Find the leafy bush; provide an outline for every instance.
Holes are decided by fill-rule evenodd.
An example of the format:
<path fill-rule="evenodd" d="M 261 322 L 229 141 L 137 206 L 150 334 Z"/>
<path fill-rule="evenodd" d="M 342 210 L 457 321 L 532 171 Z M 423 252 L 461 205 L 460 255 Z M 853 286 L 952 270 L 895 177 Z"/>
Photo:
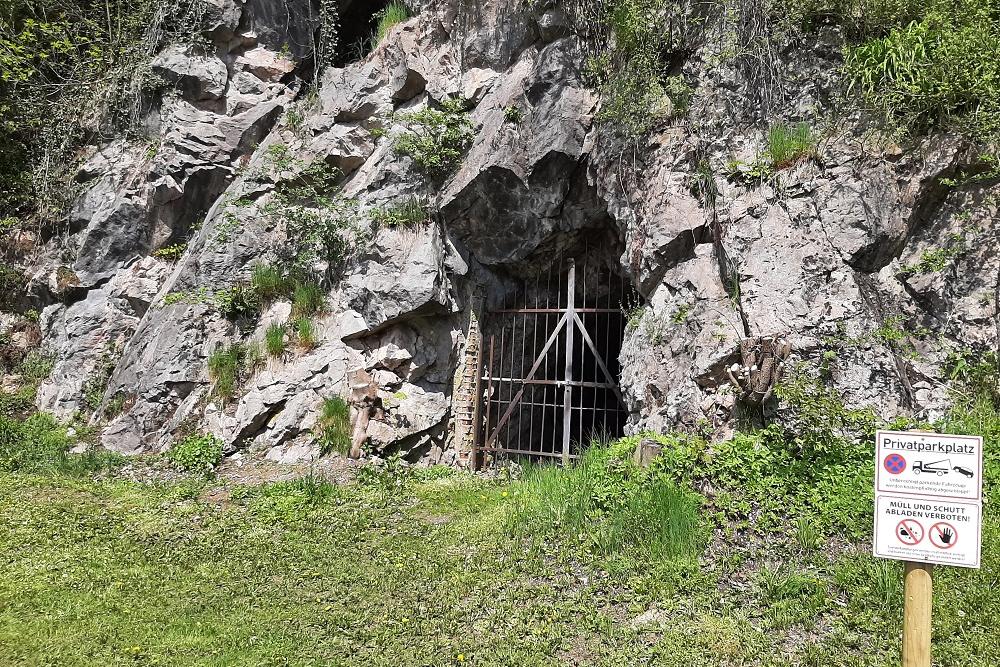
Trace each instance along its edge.
<path fill-rule="evenodd" d="M 471 145 L 474 135 L 472 122 L 467 111 L 468 103 L 463 98 L 445 99 L 438 109 L 429 108 L 418 111 L 398 114 L 397 118 L 407 129 L 396 137 L 393 145 L 396 153 L 410 157 L 418 169 L 436 182 L 443 181 L 456 169 L 464 153 Z"/>
<path fill-rule="evenodd" d="M 323 310 L 326 296 L 325 292 L 318 284 L 307 282 L 301 282 L 295 285 L 293 300 L 293 305 L 292 310 L 293 314 L 300 316 L 306 316 L 313 315 Z"/>
<path fill-rule="evenodd" d="M 177 262 L 183 255 L 187 247 L 187 243 L 180 244 L 173 244 L 159 249 L 153 252 L 152 256 L 168 262 Z"/>
<path fill-rule="evenodd" d="M 314 323 L 309 317 L 302 316 L 294 320 L 292 326 L 296 336 L 296 343 L 302 349 L 307 351 L 314 349 L 317 345 L 317 335 Z"/>
<path fill-rule="evenodd" d="M 122 130 L 130 130 L 139 124 L 141 99 L 151 88 L 148 60 L 165 44 L 182 40 L 190 24 L 182 19 L 191 9 L 191 2 L 161 3 L 131 0 L 108 0 L 99 6 L 85 0 L 22 0 L 4 3 L 0 28 L 0 118 L 0 183 L 0 219 L 8 214 L 51 220 L 57 219 L 68 199 L 77 191 L 66 182 L 76 170 L 78 148 L 86 141 L 99 142 Z"/>
<path fill-rule="evenodd" d="M 360 223 L 357 199 L 345 197 L 340 192 L 330 193 L 342 173 L 320 161 L 310 165 L 296 165 L 303 170 L 289 181 L 280 183 L 271 200 L 262 208 L 265 214 L 284 224 L 288 241 L 281 255 L 296 275 L 309 275 L 321 261 L 327 263 L 327 276 L 334 280 L 338 271 L 367 241 L 369 233 Z"/>
<path fill-rule="evenodd" d="M 689 21 L 682 3 L 676 3 L 671 0 L 613 0 L 605 3 L 582 4 L 574 10 L 576 27 L 589 38 L 593 51 L 586 63 L 586 71 L 603 99 L 597 119 L 625 140 L 637 141 L 661 121 L 685 114 L 691 98 L 691 88 L 682 77 L 670 75 L 671 56 L 690 47 L 698 22 Z"/>
<path fill-rule="evenodd" d="M 397 0 L 392 0 L 385 8 L 376 14 L 378 20 L 372 46 L 372 49 L 379 44 L 393 27 L 405 21 L 411 17 L 411 13 L 406 4 Z"/>
<path fill-rule="evenodd" d="M 265 330 L 265 339 L 264 344 L 267 355 L 273 358 L 281 358 L 285 353 L 287 348 L 285 340 L 286 330 L 284 325 L 278 324 L 272 324 Z"/>
<path fill-rule="evenodd" d="M 770 10 L 771 15 L 787 26 L 808 32 L 812 32 L 825 25 L 835 24 L 843 27 L 848 37 L 852 39 L 859 39 L 881 34 L 895 26 L 904 25 L 919 18 L 926 6 L 926 0 L 774 0 Z"/>
<path fill-rule="evenodd" d="M 772 169 L 777 170 L 790 166 L 802 159 L 814 155 L 816 148 L 816 140 L 808 124 L 800 123 L 793 126 L 782 124 L 772 125 L 769 129 L 767 139 L 767 157 Z"/>
<path fill-rule="evenodd" d="M 876 38 L 847 50 L 844 69 L 851 82 L 851 89 L 859 92 L 864 100 L 891 122 L 908 131 L 922 132 L 935 127 L 954 125 L 984 144 L 996 146 L 1000 140 L 1000 36 L 1000 0 L 931 0 L 924 5 L 922 16 L 907 25 L 894 28 L 884 37 Z"/>
<path fill-rule="evenodd" d="M 385 226 L 390 228 L 399 227 L 412 228 L 427 222 L 430 218 L 428 207 L 423 201 L 415 197 L 410 197 L 395 205 L 385 208 L 376 209 L 371 212 L 372 221 L 380 226 Z"/>
<path fill-rule="evenodd" d="M 216 292 L 214 296 L 216 304 L 220 312 L 227 318 L 236 320 L 241 319 L 251 320 L 259 315 L 261 308 L 261 299 L 251 285 L 243 284 L 238 284 L 228 289 Z"/>
<path fill-rule="evenodd" d="M 585 546 L 604 558 L 613 558 L 630 554 L 651 560 L 692 559 L 700 552 L 703 537 L 698 518 L 699 502 L 692 492 L 683 490 L 670 478 L 634 464 L 631 459 L 631 441 L 610 446 L 593 443 L 579 462 L 569 467 L 531 466 L 512 488 L 512 510 L 508 520 L 508 528 L 514 535 L 541 537 L 554 532 L 571 541 L 583 541 Z"/>
<path fill-rule="evenodd" d="M 349 454 L 352 444 L 352 434 L 349 405 L 340 397 L 325 399 L 317 424 L 319 430 L 317 439 L 321 446 L 321 451 L 324 456 L 333 452 L 344 455 Z"/>
<path fill-rule="evenodd" d="M 209 473 L 221 461 L 223 453 L 223 442 L 214 435 L 204 434 L 206 435 L 190 435 L 174 445 L 166 455 L 173 465 L 184 472 L 192 472 Z"/>

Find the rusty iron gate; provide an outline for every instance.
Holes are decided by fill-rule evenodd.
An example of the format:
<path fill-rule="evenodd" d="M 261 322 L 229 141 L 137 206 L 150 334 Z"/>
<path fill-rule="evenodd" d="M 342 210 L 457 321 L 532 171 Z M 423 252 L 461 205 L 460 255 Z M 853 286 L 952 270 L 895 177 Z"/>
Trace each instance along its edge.
<path fill-rule="evenodd" d="M 595 437 L 613 437 L 621 434 L 628 414 L 619 388 L 620 367 L 618 358 L 624 336 L 625 318 L 623 307 L 631 290 L 605 263 L 557 259 L 546 276 L 527 283 L 515 302 L 487 313 L 480 349 L 478 401 L 475 418 L 478 425 L 472 453 L 476 467 L 503 455 L 560 459 L 565 463 L 579 456 L 584 445 Z"/>

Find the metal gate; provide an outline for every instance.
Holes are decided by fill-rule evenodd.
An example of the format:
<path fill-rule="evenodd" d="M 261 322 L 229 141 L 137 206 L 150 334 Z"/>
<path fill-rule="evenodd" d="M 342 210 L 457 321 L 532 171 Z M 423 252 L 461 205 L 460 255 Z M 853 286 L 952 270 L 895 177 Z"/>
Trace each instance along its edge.
<path fill-rule="evenodd" d="M 479 366 L 481 370 L 476 419 L 479 424 L 473 448 L 475 466 L 501 455 L 560 458 L 564 463 L 579 456 L 584 445 L 595 437 L 620 435 L 628 415 L 618 384 L 620 369 L 618 357 L 624 335 L 625 319 L 623 308 L 629 287 L 604 263 L 569 260 L 557 261 L 545 277 L 526 285 L 517 302 L 489 312 L 484 323 Z"/>

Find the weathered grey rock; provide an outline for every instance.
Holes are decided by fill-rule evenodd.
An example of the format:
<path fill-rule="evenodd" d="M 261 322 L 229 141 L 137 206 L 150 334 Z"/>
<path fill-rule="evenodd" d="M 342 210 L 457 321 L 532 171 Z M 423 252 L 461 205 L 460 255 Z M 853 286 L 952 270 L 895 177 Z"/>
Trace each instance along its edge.
<path fill-rule="evenodd" d="M 224 62 L 215 56 L 194 54 L 185 46 L 175 45 L 167 48 L 154 58 L 151 64 L 153 72 L 176 85 L 185 97 L 193 101 L 218 100 L 224 96 L 228 80 L 228 71 Z"/>
<path fill-rule="evenodd" d="M 106 395 L 125 391 L 135 403 L 105 427 L 102 442 L 121 451 L 159 451 L 172 445 L 173 433 L 198 428 L 224 437 L 228 451 L 244 451 L 284 462 L 318 456 L 313 431 L 321 402 L 336 395 L 351 399 L 356 441 L 367 454 L 398 452 L 413 460 L 455 462 L 452 402 L 474 301 L 496 304 L 559 254 L 589 247 L 620 258 L 620 274 L 636 288 L 645 308 L 624 336 L 621 385 L 630 413 L 629 431 L 712 427 L 723 436 L 740 408 L 725 375 L 743 338 L 781 334 L 792 343 L 792 362 L 823 363 L 827 379 L 849 405 L 935 417 L 948 406 L 946 357 L 970 346 L 997 348 L 998 192 L 990 181 L 949 189 L 941 179 L 957 176 L 972 158 L 958 139 L 941 134 L 911 147 L 876 141 L 857 117 L 841 118 L 810 156 L 762 180 L 732 162 L 753 163 L 763 154 L 767 124 L 825 118 L 836 90 L 841 34 L 825 30 L 810 44 L 788 45 L 765 87 L 711 39 L 692 53 L 681 70 L 696 91 L 686 118 L 663 114 L 647 141 L 629 147 L 595 121 L 601 102 L 580 75 L 585 56 L 561 11 L 549 3 L 533 9 L 517 3 L 431 0 L 358 62 L 322 72 L 317 103 L 295 102 L 298 124 L 277 121 L 301 89 L 295 71 L 313 36 L 306 2 L 204 0 L 213 4 L 203 23 L 222 59 L 168 47 L 155 64 L 184 94 L 160 100 L 157 142 L 114 142 L 90 154 L 77 177 L 86 188 L 73 207 L 65 248 L 51 244 L 29 272 L 48 306 L 42 320 L 46 341 L 58 355 L 54 376 L 40 391 L 40 404 L 65 416 L 79 405 L 83 383 L 110 344 L 121 346 Z M 288 255 L 283 222 L 265 214 L 274 192 L 319 160 L 343 172 L 343 194 L 358 201 L 356 229 L 368 231 L 370 212 L 417 196 L 435 209 L 432 221 L 412 229 L 378 229 L 330 278 L 325 313 L 315 319 L 321 342 L 312 352 L 292 351 L 249 376 L 231 404 L 211 400 L 206 358 L 220 345 L 261 340 L 267 326 L 292 317 L 288 301 L 273 305 L 242 330 L 219 315 L 210 294 L 249 279 L 254 263 Z M 438 188 L 392 149 L 393 112 L 422 109 L 457 94 L 471 100 L 476 139 L 451 176 Z M 148 258 L 154 249 L 186 240 L 184 257 L 172 266 Z M 285 145 L 291 162 L 278 178 L 266 168 L 274 146 Z M 163 302 L 170 292 L 186 295 L 172 306 Z M 783 408 L 774 400 L 763 407 L 768 415 Z M 388 129 L 389 137 L 375 138 L 372 128 Z"/>

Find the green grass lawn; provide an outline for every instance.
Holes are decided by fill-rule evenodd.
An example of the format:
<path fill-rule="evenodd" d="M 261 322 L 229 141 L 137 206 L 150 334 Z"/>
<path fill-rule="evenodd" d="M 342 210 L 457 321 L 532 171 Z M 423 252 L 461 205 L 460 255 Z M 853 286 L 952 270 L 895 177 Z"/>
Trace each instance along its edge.
<path fill-rule="evenodd" d="M 797 530 L 724 530 L 696 494 L 669 493 L 663 500 L 670 508 L 654 516 L 655 526 L 671 524 L 668 531 L 619 518 L 636 496 L 607 503 L 599 474 L 532 472 L 525 481 L 498 481 L 433 470 L 419 475 L 386 472 L 362 475 L 356 483 L 338 486 L 311 479 L 250 487 L 199 478 L 165 484 L 105 481 L 54 474 L 0 473 L 0 665 L 563 665 L 897 665 L 901 615 L 900 566 L 867 556 L 867 544 L 827 536 L 803 547 Z M 995 665 L 1000 651 L 1000 610 L 997 512 L 990 510 L 982 571 L 940 568 L 936 583 L 935 656 L 941 666 Z M 655 542 L 658 534 L 678 541 L 679 546 L 652 552 L 638 545 Z M 581 502 L 590 504 L 593 526 L 571 518 Z M 628 465 L 612 456 L 594 465 L 601 470 Z"/>

